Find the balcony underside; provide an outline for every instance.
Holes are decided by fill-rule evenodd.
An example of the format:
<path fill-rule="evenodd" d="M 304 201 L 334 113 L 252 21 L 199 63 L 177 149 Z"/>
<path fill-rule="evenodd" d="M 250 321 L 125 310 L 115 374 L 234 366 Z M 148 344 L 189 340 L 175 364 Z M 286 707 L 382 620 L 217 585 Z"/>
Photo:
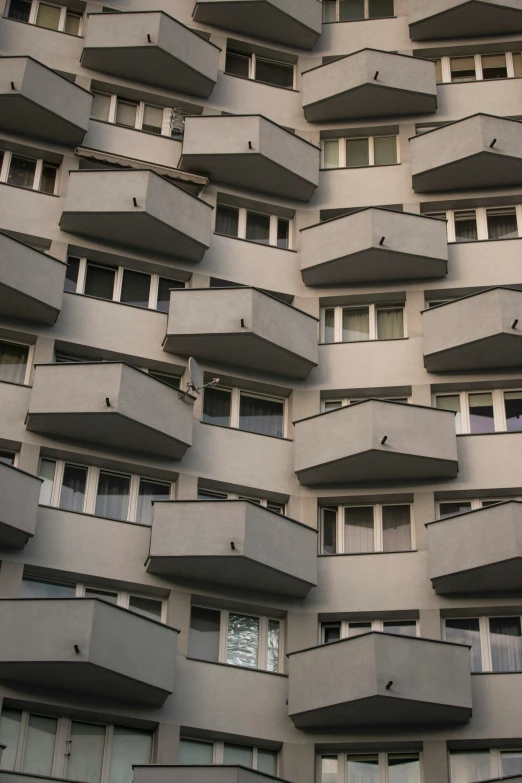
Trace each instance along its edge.
<path fill-rule="evenodd" d="M 427 355 L 424 360 L 426 369 L 430 372 L 441 372 L 487 370 L 499 368 L 519 367 L 522 359 L 522 335 L 501 333 L 496 335 Z"/>
<path fill-rule="evenodd" d="M 436 95 L 423 94 L 415 91 L 410 91 L 371 84 L 364 84 L 356 88 L 351 89 L 339 94 L 305 106 L 304 111 L 307 121 L 312 122 L 317 121 L 321 122 L 376 117 L 385 117 L 431 113 L 435 112 L 437 108 L 437 99 Z"/>
<path fill-rule="evenodd" d="M 511 591 L 522 591 L 522 557 L 514 557 L 513 559 L 442 576 L 438 578 L 431 578 L 434 589 L 437 594 L 483 593 Z"/>
<path fill-rule="evenodd" d="M 508 5 L 504 6 L 478 0 L 470 0 L 459 4 L 455 7 L 410 24 L 410 38 L 414 41 L 482 36 L 489 36 L 507 34 L 514 34 L 522 32 L 522 9 L 513 8 Z"/>
<path fill-rule="evenodd" d="M 480 152 L 469 157 L 413 175 L 413 187 L 416 192 L 442 191 L 517 186 L 522 180 L 522 158 L 512 157 L 492 152 Z"/>
<path fill-rule="evenodd" d="M 77 126 L 55 113 L 32 101 L 23 95 L 15 93 L 11 95 L 0 94 L 0 124 L 3 132 L 19 134 L 26 136 L 35 136 L 51 140 L 55 143 L 60 144 L 72 145 L 81 144 L 87 129 Z"/>

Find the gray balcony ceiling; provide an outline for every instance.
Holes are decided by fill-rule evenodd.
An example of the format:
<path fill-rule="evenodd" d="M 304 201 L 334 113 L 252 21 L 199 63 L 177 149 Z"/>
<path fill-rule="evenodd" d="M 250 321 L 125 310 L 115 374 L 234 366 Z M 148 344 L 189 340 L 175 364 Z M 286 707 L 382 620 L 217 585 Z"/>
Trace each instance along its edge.
<path fill-rule="evenodd" d="M 522 32 L 522 7 L 519 0 L 440 0 L 436 3 L 431 0 L 421 0 L 416 3 L 416 11 L 410 17 L 409 27 L 411 40 L 416 41 L 432 39 L 454 39 L 487 36 L 516 34 Z"/>
<path fill-rule="evenodd" d="M 126 12 L 124 17 L 121 13 L 90 13 L 82 58 L 83 67 L 103 72 L 168 90 L 176 91 L 206 98 L 211 94 L 217 80 L 219 48 L 161 10 Z"/>
<path fill-rule="evenodd" d="M 520 366 L 522 354 L 522 291 L 504 288 L 494 288 L 440 305 L 423 311 L 424 363 L 428 372 L 440 372 L 486 370 Z"/>
<path fill-rule="evenodd" d="M 302 229 L 301 272 L 306 285 L 329 285 L 379 282 L 404 279 L 425 279 L 443 277 L 447 274 L 448 251 L 445 221 L 397 211 L 370 207 L 349 214 Z"/>
<path fill-rule="evenodd" d="M 278 781 L 282 779 L 238 765 L 184 765 L 180 766 L 168 765 L 134 765 L 133 783 L 269 783 L 269 781 Z M 12 783 L 8 779 L 5 783 Z"/>
<path fill-rule="evenodd" d="M 27 542 L 35 534 L 40 489 L 42 481 L 41 479 L 0 461 L 0 546 L 8 548 L 23 548 Z"/>
<path fill-rule="evenodd" d="M 192 582 L 214 584 L 303 598 L 317 582 L 317 535 L 314 529 L 245 500 L 209 501 L 175 501 L 154 503 L 150 551 L 147 568 L 149 573 Z"/>
<path fill-rule="evenodd" d="M 435 112 L 437 107 L 437 91 L 434 62 L 428 60 L 367 48 L 304 72 L 303 76 L 302 99 L 305 116 L 309 122 L 322 122 L 376 117 L 397 116 Z"/>

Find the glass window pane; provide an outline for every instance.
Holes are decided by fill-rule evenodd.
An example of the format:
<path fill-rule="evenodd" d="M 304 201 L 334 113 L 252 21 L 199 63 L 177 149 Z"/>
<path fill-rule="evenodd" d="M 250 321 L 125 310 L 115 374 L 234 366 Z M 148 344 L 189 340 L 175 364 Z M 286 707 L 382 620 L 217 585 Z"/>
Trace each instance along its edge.
<path fill-rule="evenodd" d="M 227 663 L 246 667 L 257 668 L 258 664 L 259 634 L 259 618 L 230 613 L 228 622 L 227 643 Z"/>
<path fill-rule="evenodd" d="M 369 139 L 365 138 L 361 139 L 346 139 L 346 167 L 363 167 L 369 165 Z"/>
<path fill-rule="evenodd" d="M 160 621 L 161 621 L 162 611 L 162 602 L 161 600 L 146 598 L 142 596 L 134 596 L 132 594 L 129 598 L 129 608 L 133 611 L 143 616 Z"/>
<path fill-rule="evenodd" d="M 29 350 L 27 346 L 19 345 L 12 343 L 0 341 L 0 381 L 20 384 L 24 384 L 26 375 Z"/>
<path fill-rule="evenodd" d="M 364 20 L 364 0 L 340 0 L 339 7 L 339 21 L 347 21 Z"/>
<path fill-rule="evenodd" d="M 387 137 L 374 137 L 374 165 L 392 165 L 397 163 L 397 140 L 395 136 L 391 136 Z"/>
<path fill-rule="evenodd" d="M 104 726 L 73 721 L 71 725 L 70 738 L 70 754 L 67 760 L 65 777 L 71 780 L 78 780 L 84 783 L 100 783 L 106 730 Z"/>
<path fill-rule="evenodd" d="M 324 343 L 331 343 L 335 342 L 335 310 L 332 308 L 328 308 L 324 310 Z"/>
<path fill-rule="evenodd" d="M 123 272 L 123 276 L 120 300 L 121 302 L 141 307 L 148 307 L 151 280 L 150 275 L 137 272 L 126 269 Z"/>
<path fill-rule="evenodd" d="M 203 414 L 202 421 L 223 426 L 230 426 L 231 396 L 231 391 L 209 387 L 204 390 L 203 409 Z"/>
<path fill-rule="evenodd" d="M 112 745 L 109 783 L 132 783 L 133 773 L 132 764 L 147 764 L 151 763 L 152 741 L 152 733 L 148 731 L 118 726 L 114 726 Z"/>
<path fill-rule="evenodd" d="M 348 626 L 348 637 L 353 637 L 361 635 L 370 632 L 372 628 L 372 623 L 369 621 L 362 621 L 358 622 L 350 622 Z"/>
<path fill-rule="evenodd" d="M 455 211 L 454 215 L 455 227 L 455 236 L 456 242 L 461 242 L 474 241 L 478 239 L 476 214 L 475 210 L 467 210 L 465 211 Z"/>
<path fill-rule="evenodd" d="M 483 79 L 490 79 L 507 78 L 507 73 L 506 58 L 505 54 L 499 54 L 495 55 L 482 55 L 482 63 Z"/>
<path fill-rule="evenodd" d="M 504 776 L 522 774 L 522 751 L 501 751 L 501 774 Z"/>
<path fill-rule="evenodd" d="M 234 237 L 238 237 L 239 210 L 236 208 L 220 205 L 216 206 L 216 219 L 215 232 L 223 235 Z"/>
<path fill-rule="evenodd" d="M 91 108 L 91 117 L 98 120 L 104 121 L 108 121 L 111 99 L 110 95 L 99 93 L 94 93 Z"/>
<path fill-rule="evenodd" d="M 379 783 L 380 778 L 379 773 L 379 763 L 377 755 L 359 756 L 348 756 L 347 761 L 347 783 Z"/>
<path fill-rule="evenodd" d="M 106 602 L 111 604 L 116 605 L 118 601 L 118 593 L 108 590 L 101 589 L 97 588 L 87 587 L 85 590 L 85 598 L 91 598 L 104 600 Z"/>
<path fill-rule="evenodd" d="M 512 392 L 504 392 L 504 401 L 507 431 L 511 432 L 518 431 L 522 431 L 522 391 L 516 391 Z"/>
<path fill-rule="evenodd" d="M 471 502 L 465 501 L 460 502 L 456 501 L 454 502 L 445 502 L 439 504 L 439 519 L 443 519 L 447 517 L 471 511 Z"/>
<path fill-rule="evenodd" d="M 339 140 L 327 140 L 323 142 L 323 153 L 324 163 L 323 161 L 324 168 L 339 168 Z"/>
<path fill-rule="evenodd" d="M 7 16 L 11 19 L 23 22 L 29 22 L 32 2 L 29 0 L 11 0 Z"/>
<path fill-rule="evenodd" d="M 495 432 L 493 401 L 491 393 L 479 393 L 477 394 L 469 394 L 470 426 L 470 430 L 471 434 Z"/>
<path fill-rule="evenodd" d="M 442 83 L 443 79 L 442 74 L 442 64 L 440 59 L 436 59 L 438 60 L 435 60 L 435 65 L 436 83 L 438 84 Z"/>
<path fill-rule="evenodd" d="M 479 622 L 478 618 L 463 618 L 461 619 L 446 619 L 445 623 L 446 629 L 446 640 L 451 642 L 465 644 L 471 646 L 470 654 L 471 672 L 482 672 L 482 661 Z"/>
<path fill-rule="evenodd" d="M 418 755 L 414 754 L 390 754 L 388 756 L 388 783 L 420 783 L 420 763 Z"/>
<path fill-rule="evenodd" d="M 294 66 L 289 64 L 275 62 L 258 58 L 256 60 L 256 80 L 272 85 L 287 88 L 293 88 L 294 72 Z"/>
<path fill-rule="evenodd" d="M 519 52 L 512 54 L 514 69 L 514 73 L 515 77 L 522 77 L 522 54 Z"/>
<path fill-rule="evenodd" d="M 105 267 L 95 265 L 88 263 L 87 265 L 84 292 L 87 295 L 108 300 L 112 300 L 113 296 L 115 275 L 115 270 Z"/>
<path fill-rule="evenodd" d="M 245 78 L 249 78 L 250 66 L 250 57 L 247 55 L 238 54 L 233 52 L 227 51 L 225 69 L 225 73 L 238 76 Z"/>
<path fill-rule="evenodd" d="M 16 155 L 12 155 L 7 180 L 8 184 L 26 188 L 33 188 L 36 168 L 36 161 Z"/>
<path fill-rule="evenodd" d="M 240 397 L 239 428 L 251 432 L 278 437 L 283 437 L 284 417 L 284 405 L 283 401 L 273 400 L 267 398 L 257 397 L 241 392 Z"/>
<path fill-rule="evenodd" d="M 253 748 L 248 746 L 236 745 L 228 743 L 224 743 L 224 753 L 223 764 L 235 764 L 247 767 L 253 767 Z"/>
<path fill-rule="evenodd" d="M 14 464 L 15 454 L 11 452 L 0 450 L 0 463 L 9 464 L 7 465 L 12 465 Z"/>
<path fill-rule="evenodd" d="M 24 576 L 21 585 L 20 598 L 66 598 L 75 597 L 76 591 L 76 587 L 74 583 L 58 582 L 53 582 Z"/>
<path fill-rule="evenodd" d="M 492 663 L 492 667 L 493 671 L 520 671 L 522 668 L 522 638 L 520 617 L 498 617 L 500 618 L 489 618 L 489 625 L 491 645 Z"/>
<path fill-rule="evenodd" d="M 68 257 L 67 264 L 66 275 L 64 283 L 64 291 L 71 292 L 76 292 L 77 288 L 77 284 L 79 269 L 80 259 L 72 257 Z"/>
<path fill-rule="evenodd" d="M 277 219 L 277 247 L 285 249 L 289 249 L 289 231 L 290 225 L 288 220 L 284 219 Z"/>
<path fill-rule="evenodd" d="M 279 671 L 279 655 L 280 633 L 280 622 L 277 620 L 269 619 L 268 622 L 268 666 L 267 664 L 268 671 L 275 672 Z"/>
<path fill-rule="evenodd" d="M 455 412 L 455 417 L 456 433 L 462 433 L 462 419 L 460 401 L 460 395 L 445 395 L 436 397 L 436 408 L 444 410 Z"/>
<path fill-rule="evenodd" d="M 376 18 L 392 17 L 394 14 L 394 4 L 393 0 L 369 0 L 369 19 Z"/>
<path fill-rule="evenodd" d="M 87 477 L 87 468 L 70 464 L 66 464 L 64 468 L 64 473 L 59 504 L 62 509 L 79 512 L 83 512 Z"/>
<path fill-rule="evenodd" d="M 381 340 L 388 339 L 399 339 L 404 337 L 404 312 L 402 308 L 397 308 L 393 309 L 379 309 L 377 312 L 377 339 Z"/>
<path fill-rule="evenodd" d="M 156 309 L 163 312 L 168 312 L 170 301 L 170 289 L 177 288 L 184 288 L 185 284 L 180 281 L 160 277 L 158 285 L 158 296 Z"/>
<path fill-rule="evenodd" d="M 39 190 L 44 193 L 51 194 L 55 193 L 58 170 L 58 165 L 43 163 Z"/>
<path fill-rule="evenodd" d="M 338 779 L 338 758 L 336 754 L 332 756 L 321 756 L 321 783 L 337 783 Z"/>
<path fill-rule="evenodd" d="M 275 777 L 277 775 L 278 757 L 277 751 L 263 749 L 259 748 L 257 754 L 257 770 Z"/>
<path fill-rule="evenodd" d="M 128 127 L 134 128 L 136 124 L 137 104 L 130 102 L 117 99 L 116 118 L 116 124 L 122 125 Z"/>
<path fill-rule="evenodd" d="M 151 525 L 152 521 L 153 507 L 153 501 L 158 500 L 168 500 L 170 497 L 170 492 L 171 488 L 169 484 L 162 483 L 140 478 L 138 501 L 136 521 L 141 524 L 147 525 Z"/>
<path fill-rule="evenodd" d="M 194 606 L 191 611 L 191 619 L 189 637 L 188 656 L 197 659 L 217 662 L 219 658 L 219 649 L 220 623 L 221 615 L 220 611 Z"/>
<path fill-rule="evenodd" d="M 324 411 L 327 412 L 331 410 L 334 410 L 343 407 L 342 401 L 340 400 L 328 400 L 324 402 Z"/>
<path fill-rule="evenodd" d="M 322 511 L 322 531 L 323 539 L 322 554 L 335 554 L 337 549 L 336 542 L 336 533 L 337 513 L 337 509 L 323 508 Z"/>
<path fill-rule="evenodd" d="M 407 504 L 400 506 L 382 506 L 382 513 L 383 539 L 383 551 L 387 552 L 411 550 L 411 531 L 410 508 Z"/>
<path fill-rule="evenodd" d="M 407 621 L 384 621 L 383 626 L 384 632 L 402 636 L 415 637 L 417 636 L 417 625 L 415 620 L 409 620 Z"/>
<path fill-rule="evenodd" d="M 464 82 L 476 80 L 475 65 L 475 61 L 473 56 L 469 57 L 454 57 L 450 58 L 451 78 L 452 82 Z"/>
<path fill-rule="evenodd" d="M 269 243 L 270 225 L 270 217 L 266 215 L 251 212 L 247 212 L 246 235 L 246 239 L 257 242 L 267 244 Z"/>
<path fill-rule="evenodd" d="M 342 342 L 363 341 L 369 339 L 369 308 L 347 308 L 342 310 Z"/>
<path fill-rule="evenodd" d="M 213 744 L 208 742 L 203 742 L 181 738 L 179 746 L 178 763 L 182 765 L 211 765 L 213 761 Z"/>
<path fill-rule="evenodd" d="M 28 723 L 23 762 L 22 767 L 23 772 L 39 775 L 51 775 L 58 719 L 36 715 L 30 715 Z"/>
<path fill-rule="evenodd" d="M 100 470 L 95 509 L 95 515 L 120 520 L 126 520 L 128 511 L 130 480 L 128 476 L 109 473 Z"/>
<path fill-rule="evenodd" d="M 39 504 L 44 505 L 50 505 L 56 467 L 55 461 L 42 458 L 40 461 L 38 474 L 43 480 L 40 491 Z"/>
<path fill-rule="evenodd" d="M 36 25 L 49 29 L 58 30 L 61 12 L 61 8 L 57 6 L 45 4 L 40 1 L 36 18 Z"/>
<path fill-rule="evenodd" d="M 149 105 L 145 105 L 143 117 L 142 129 L 149 132 L 157 134 L 161 134 L 163 122 L 163 108 Z"/>
<path fill-rule="evenodd" d="M 67 10 L 66 16 L 64 32 L 73 35 L 79 35 L 80 33 L 82 15 L 72 13 Z"/>
<path fill-rule="evenodd" d="M 491 778 L 490 759 L 490 755 L 489 750 L 479 750 L 477 751 L 452 751 L 450 754 L 450 761 L 451 779 L 452 783 L 474 783 L 477 781 L 484 781 Z"/>
<path fill-rule="evenodd" d="M 322 623 L 323 639 L 324 643 L 329 643 L 337 641 L 341 638 L 341 622 L 336 622 L 332 623 Z"/>
<path fill-rule="evenodd" d="M 374 510 L 372 506 L 367 507 L 346 507 L 344 511 L 345 553 L 374 552 Z"/>
<path fill-rule="evenodd" d="M 179 376 L 173 375 L 168 373 L 160 372 L 162 371 L 149 370 L 148 374 L 152 377 L 172 387 L 172 388 L 179 389 L 181 380 Z"/>
<path fill-rule="evenodd" d="M 0 743 L 6 747 L 0 755 L 0 769 L 13 770 L 14 768 L 22 714 L 21 710 L 19 710 L 3 707 L 0 717 Z"/>
<path fill-rule="evenodd" d="M 488 239 L 494 240 L 514 238 L 518 238 L 518 233 L 516 213 L 516 209 L 514 208 L 507 208 L 487 209 L 486 211 L 488 230 Z"/>

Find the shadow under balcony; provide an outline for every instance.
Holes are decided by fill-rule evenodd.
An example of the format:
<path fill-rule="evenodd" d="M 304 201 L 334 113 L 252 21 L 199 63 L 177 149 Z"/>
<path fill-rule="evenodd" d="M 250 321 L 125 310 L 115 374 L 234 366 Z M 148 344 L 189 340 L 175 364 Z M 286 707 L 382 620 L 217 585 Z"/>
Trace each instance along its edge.
<path fill-rule="evenodd" d="M 84 235 L 102 241 L 178 258 L 187 261 L 199 262 L 210 245 L 211 206 L 150 170 L 86 169 L 70 172 L 68 186 L 60 226 L 63 231 Z"/>
<path fill-rule="evenodd" d="M 13 548 L 23 548 L 35 532 L 41 483 L 41 479 L 6 463 L 0 462 L 0 547 Z"/>
<path fill-rule="evenodd" d="M 245 500 L 162 501 L 154 503 L 150 549 L 147 572 L 192 582 L 213 584 L 302 598 L 317 584 L 317 535 L 315 530 L 287 517 Z"/>
<path fill-rule="evenodd" d="M 295 422 L 295 472 L 302 485 L 342 484 L 370 482 L 427 480 L 456 477 L 458 471 L 456 434 L 453 413 L 433 408 L 374 399 L 369 399 Z"/>
<path fill-rule="evenodd" d="M 424 364 L 428 372 L 467 371 L 520 366 L 522 355 L 522 291 L 504 288 L 494 288 L 423 310 Z"/>
<path fill-rule="evenodd" d="M 238 366 L 290 377 L 306 378 L 318 362 L 317 329 L 317 319 L 255 288 L 245 287 L 228 288 L 182 289 L 171 290 L 169 314 L 164 349 L 175 354 L 193 356 L 213 363 Z"/>
<path fill-rule="evenodd" d="M 455 724 L 469 722 L 471 715 L 471 682 L 469 646 L 377 632 L 371 632 L 289 654 L 289 714 L 298 729 L 333 729 L 351 726 Z"/>
<path fill-rule="evenodd" d="M 396 54 L 367 48 L 304 72 L 303 77 L 302 100 L 305 117 L 310 122 L 323 122 L 374 117 L 398 116 L 436 112 L 437 106 L 437 89 L 434 62 L 406 55 Z"/>
<path fill-rule="evenodd" d="M 420 134 L 410 139 L 413 188 L 416 192 L 427 192 L 517 186 L 522 178 L 522 122 L 485 114 L 477 114 Z"/>
<path fill-rule="evenodd" d="M 473 593 L 522 590 L 522 502 L 508 501 L 472 511 L 449 517 L 427 524 L 429 549 L 430 576 L 436 594 Z"/>
<path fill-rule="evenodd" d="M 448 250 L 445 221 L 430 218 L 417 214 L 370 207 L 302 229 L 301 272 L 305 285 L 327 285 L 348 284 L 406 279 L 426 279 L 442 277 L 447 274 Z"/>
<path fill-rule="evenodd" d="M 319 183 L 320 152 L 319 148 L 261 115 L 195 116 L 186 118 L 181 162 L 179 168 L 208 176 L 213 181 L 299 201 L 309 201 Z"/>
<path fill-rule="evenodd" d="M 178 630 L 98 599 L 69 598 L 65 599 L 0 599 L 0 627 L 9 629 L 9 633 L 2 633 L 0 640 L 0 680 L 21 683 L 66 691 L 70 694 L 85 694 L 157 706 L 161 706 L 174 689 L 174 681 Z"/>
<path fill-rule="evenodd" d="M 119 12 L 89 13 L 88 26 L 81 63 L 84 68 L 100 71 L 157 87 L 208 98 L 217 82 L 219 48 L 163 11 L 152 10 L 148 11 L 127 11 L 124 16 Z"/>
<path fill-rule="evenodd" d="M 178 391 L 126 363 L 110 362 L 89 363 L 91 362 L 36 365 L 33 385 L 27 418 L 27 430 L 63 439 L 94 443 L 122 450 L 147 453 L 173 459 L 182 459 L 192 442 L 192 406 L 180 400 Z"/>
<path fill-rule="evenodd" d="M 480 36 L 507 35 L 522 32 L 522 7 L 519 0 L 444 0 L 438 4 L 430 0 L 423 0 L 417 6 L 416 12 L 410 16 L 409 28 L 411 41 L 419 41 L 432 39 L 467 38 Z"/>
<path fill-rule="evenodd" d="M 88 128 L 92 99 L 92 94 L 31 57 L 23 56 L 2 56 L 0 60 L 0 129 L 5 132 L 37 137 L 59 144 L 75 145 L 81 143 Z"/>

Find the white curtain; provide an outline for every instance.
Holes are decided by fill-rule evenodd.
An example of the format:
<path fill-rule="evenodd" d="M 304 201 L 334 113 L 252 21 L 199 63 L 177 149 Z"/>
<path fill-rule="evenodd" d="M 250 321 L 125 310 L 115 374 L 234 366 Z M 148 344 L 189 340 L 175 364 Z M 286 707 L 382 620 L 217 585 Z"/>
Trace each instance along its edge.
<path fill-rule="evenodd" d="M 406 505 L 402 506 L 384 506 L 382 510 L 383 536 L 383 551 L 387 552 L 411 550 L 411 536 L 410 507 Z"/>
<path fill-rule="evenodd" d="M 24 383 L 27 365 L 28 353 L 28 349 L 24 346 L 20 346 L 15 344 L 0 342 L 0 381 L 22 384 Z"/>
<path fill-rule="evenodd" d="M 374 528 L 373 507 L 365 507 L 351 508 L 345 508 L 345 553 L 374 552 Z"/>
<path fill-rule="evenodd" d="M 127 518 L 130 479 L 126 476 L 111 474 L 100 472 L 96 502 L 95 515 L 108 518 L 123 520 Z"/>
<path fill-rule="evenodd" d="M 484 781 L 491 778 L 490 761 L 489 749 L 485 751 L 463 751 L 451 752 L 450 757 L 451 783 L 474 783 L 477 781 Z"/>
<path fill-rule="evenodd" d="M 151 763 L 152 739 L 152 734 L 147 731 L 124 727 L 114 726 L 109 783 L 132 783 L 133 772 L 132 764 L 147 764 Z"/>
<path fill-rule="evenodd" d="M 353 309 L 352 308 L 343 309 L 342 316 L 342 342 L 361 341 L 369 340 L 369 312 L 368 308 Z"/>
<path fill-rule="evenodd" d="M 379 771 L 378 755 L 373 756 L 348 757 L 347 766 L 347 783 L 379 783 L 380 778 Z"/>
<path fill-rule="evenodd" d="M 23 765 L 22 771 L 27 773 L 46 776 L 51 775 L 58 719 L 36 715 L 30 715 L 28 724 Z"/>
<path fill-rule="evenodd" d="M 73 721 L 71 725 L 70 740 L 70 755 L 67 760 L 66 779 L 83 781 L 81 783 L 100 783 L 105 742 L 106 726 L 83 723 Z"/>
<path fill-rule="evenodd" d="M 518 671 L 522 670 L 522 644 L 521 623 L 519 617 L 498 617 L 489 619 L 493 671 Z"/>
<path fill-rule="evenodd" d="M 389 754 L 388 761 L 388 783 L 420 783 L 420 765 L 418 757 L 414 756 L 401 756 L 393 754 Z"/>
<path fill-rule="evenodd" d="M 404 337 L 403 318 L 403 308 L 398 308 L 394 309 L 377 310 L 377 331 L 378 339 L 396 339 Z"/>

